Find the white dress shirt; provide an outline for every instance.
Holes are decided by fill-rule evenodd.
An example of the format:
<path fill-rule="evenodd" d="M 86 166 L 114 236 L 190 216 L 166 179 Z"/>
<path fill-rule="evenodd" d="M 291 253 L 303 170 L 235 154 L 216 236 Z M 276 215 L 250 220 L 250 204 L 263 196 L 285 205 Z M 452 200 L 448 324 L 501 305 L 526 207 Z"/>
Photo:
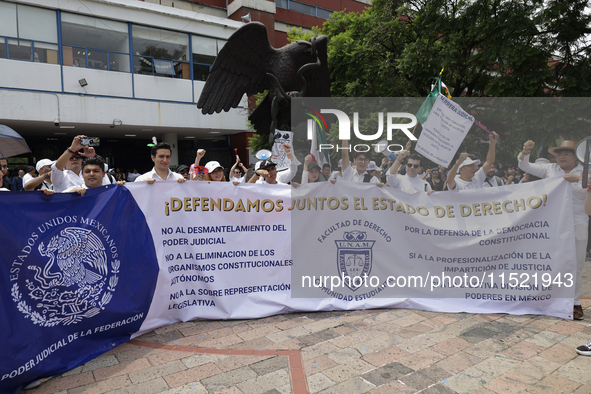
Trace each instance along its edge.
<path fill-rule="evenodd" d="M 413 178 L 408 176 L 408 174 L 403 175 L 397 174 L 387 174 L 387 182 L 390 186 L 394 188 L 398 188 L 402 191 L 408 194 L 414 194 L 418 192 L 424 192 L 431 191 L 432 189 L 429 183 L 422 179 L 418 175 Z"/>
<path fill-rule="evenodd" d="M 168 175 L 166 179 L 162 179 L 156 172 L 155 168 L 152 169 L 152 170 L 137 177 L 134 182 L 145 181 L 148 179 L 155 179 L 156 181 L 173 180 L 184 179 L 182 175 L 171 171 L 172 170 L 168 169 Z"/>
<path fill-rule="evenodd" d="M 51 175 L 51 181 L 53 185 L 53 190 L 59 193 L 63 192 L 67 189 L 84 184 L 84 179 L 82 175 L 82 169 L 79 175 L 72 171 L 64 169 L 65 170 L 58 170 L 55 163 L 50 167 L 52 168 Z M 107 185 L 112 184 L 105 172 L 102 182 L 103 185 Z"/>
<path fill-rule="evenodd" d="M 355 182 L 363 182 L 364 180 L 365 174 L 367 174 L 367 170 L 361 174 L 360 175 L 356 169 L 355 170 L 349 165 L 343 172 L 342 177 L 344 181 Z M 374 176 L 370 179 L 369 183 L 374 184 L 375 184 L 379 183 L 379 179 Z"/>

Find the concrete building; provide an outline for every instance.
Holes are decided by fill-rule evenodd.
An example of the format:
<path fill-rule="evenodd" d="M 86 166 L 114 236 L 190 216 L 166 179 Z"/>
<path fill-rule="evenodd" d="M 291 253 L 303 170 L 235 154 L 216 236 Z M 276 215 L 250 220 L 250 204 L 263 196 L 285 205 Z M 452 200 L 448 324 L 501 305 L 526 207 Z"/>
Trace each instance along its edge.
<path fill-rule="evenodd" d="M 309 27 L 322 24 L 332 11 L 345 8 L 357 12 L 368 6 L 365 2 L 350 0 L 306 0 L 309 4 L 288 0 L 204 0 L 199 2 L 186 0 L 33 0 L 11 1 L 0 0 L 0 123 L 9 126 L 25 137 L 33 151 L 32 161 L 44 158 L 56 159 L 78 133 L 101 138 L 101 144 L 97 151 L 108 160 L 109 166 L 143 171 L 152 168 L 147 145 L 154 136 L 173 145 L 173 164 L 192 164 L 197 147 L 208 149 L 207 160 L 217 160 L 226 165 L 232 165 L 235 147 L 245 162 L 247 157 L 247 101 L 245 97 L 241 107 L 217 115 L 202 115 L 196 105 L 213 61 L 228 38 L 249 19 L 266 24 L 271 44 L 279 48 L 287 43 L 286 29 L 292 26 Z"/>

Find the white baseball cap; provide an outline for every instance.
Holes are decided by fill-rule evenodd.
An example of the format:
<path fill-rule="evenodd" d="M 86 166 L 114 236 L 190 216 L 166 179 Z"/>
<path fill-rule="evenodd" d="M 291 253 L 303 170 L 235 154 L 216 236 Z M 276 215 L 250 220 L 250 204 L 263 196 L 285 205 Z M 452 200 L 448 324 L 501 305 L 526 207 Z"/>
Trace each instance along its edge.
<path fill-rule="evenodd" d="M 47 159 L 40 159 L 36 164 L 36 170 L 38 173 L 40 169 L 45 166 L 51 166 L 54 162 L 54 161 Z"/>
<path fill-rule="evenodd" d="M 224 169 L 223 165 L 222 167 L 218 161 L 211 161 L 207 163 L 206 164 L 205 166 L 209 173 L 212 173 L 215 169 L 220 168 L 223 170 Z"/>
<path fill-rule="evenodd" d="M 468 165 L 474 164 L 479 165 L 481 164 L 481 161 L 477 159 L 478 160 L 474 160 L 470 158 L 466 158 L 462 164 L 460 165 L 458 169 Z"/>
<path fill-rule="evenodd" d="M 368 171 L 372 171 L 377 169 L 377 165 L 376 165 L 375 161 L 370 161 L 366 169 Z"/>

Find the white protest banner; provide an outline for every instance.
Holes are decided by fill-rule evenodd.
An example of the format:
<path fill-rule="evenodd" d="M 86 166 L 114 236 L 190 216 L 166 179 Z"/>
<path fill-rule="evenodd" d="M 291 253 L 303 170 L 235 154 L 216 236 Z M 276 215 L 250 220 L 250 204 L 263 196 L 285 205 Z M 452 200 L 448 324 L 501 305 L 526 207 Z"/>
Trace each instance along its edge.
<path fill-rule="evenodd" d="M 440 93 L 427 119 L 423 125 L 423 129 L 417 143 L 415 150 L 430 160 L 438 164 L 448 167 L 458 149 L 474 122 L 474 118 L 463 110 L 460 106 Z"/>
<path fill-rule="evenodd" d="M 278 313 L 277 308 L 264 306 L 271 300 L 282 300 L 285 304 L 289 300 L 290 268 L 290 186 L 242 184 L 238 187 L 223 182 L 189 182 L 183 183 L 157 182 L 152 185 L 142 182 L 128 185 L 140 207 L 146 214 L 146 219 L 151 229 L 160 269 L 154 300 L 140 333 L 177 321 L 186 321 L 198 318 L 215 319 L 259 317 Z"/>
<path fill-rule="evenodd" d="M 368 187 L 360 183 L 315 184 L 302 186 L 292 193 L 292 297 L 329 297 L 348 301 L 351 306 L 360 301 L 382 297 L 409 299 L 420 303 L 422 309 L 479 312 L 496 310 L 500 312 L 546 314 L 568 318 L 572 310 L 575 265 L 571 188 L 561 177 L 533 183 L 458 193 L 409 194 L 387 187 Z M 445 307 L 439 303 L 445 298 Z"/>
<path fill-rule="evenodd" d="M 0 218 L 0 237 L 7 241 L 0 257 L 3 306 L 0 310 L 2 330 L 15 340 L 1 346 L 5 357 L 0 360 L 0 390 L 13 393 L 36 378 L 65 372 L 142 333 L 178 321 L 201 319 L 248 319 L 298 311 L 349 310 L 375 308 L 411 308 L 447 312 L 540 314 L 572 319 L 575 261 L 571 186 L 560 177 L 523 184 L 453 193 L 409 194 L 387 187 L 347 182 L 307 184 L 295 189 L 286 185 L 231 184 L 224 182 L 140 182 L 89 189 L 84 196 L 73 193 L 45 196 L 41 193 L 0 193 L 0 203 L 11 206 Z M 73 266 L 86 272 L 84 277 L 70 277 L 66 260 L 74 250 Z"/>

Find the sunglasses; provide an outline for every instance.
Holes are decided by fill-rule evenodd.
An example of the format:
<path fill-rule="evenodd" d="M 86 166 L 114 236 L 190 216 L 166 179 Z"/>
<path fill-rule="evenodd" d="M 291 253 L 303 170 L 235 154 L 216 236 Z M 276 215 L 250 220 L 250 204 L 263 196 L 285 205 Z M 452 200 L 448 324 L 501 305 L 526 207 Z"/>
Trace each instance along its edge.
<path fill-rule="evenodd" d="M 185 175 L 189 173 L 189 171 L 188 170 L 184 170 L 180 172 L 181 175 Z"/>
<path fill-rule="evenodd" d="M 71 160 L 75 160 L 82 159 L 82 157 L 80 156 L 75 155 L 77 156 L 72 156 L 68 159 Z"/>
<path fill-rule="evenodd" d="M 412 168 L 413 168 L 413 167 L 418 169 L 420 166 L 420 164 L 407 164 L 407 167 Z"/>
<path fill-rule="evenodd" d="M 434 170 L 434 171 L 431 172 L 433 173 L 439 173 L 439 171 L 438 170 Z"/>

